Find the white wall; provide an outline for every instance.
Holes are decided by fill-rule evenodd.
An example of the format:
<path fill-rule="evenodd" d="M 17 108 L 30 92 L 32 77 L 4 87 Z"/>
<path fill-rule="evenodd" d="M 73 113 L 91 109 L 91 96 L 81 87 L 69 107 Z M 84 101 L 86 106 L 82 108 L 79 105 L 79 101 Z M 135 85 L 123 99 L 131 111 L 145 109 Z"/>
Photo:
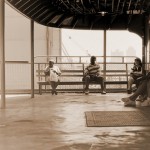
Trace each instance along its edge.
<path fill-rule="evenodd" d="M 6 13 L 5 22 L 5 45 L 6 57 L 6 61 L 30 61 L 30 20 L 19 13 L 6 4 L 5 15 Z M 35 32 L 34 30 L 35 46 L 34 44 L 35 52 L 35 56 L 38 55 L 45 55 L 47 54 L 47 50 L 46 31 L 46 27 L 36 23 L 34 25 Z"/>
<path fill-rule="evenodd" d="M 31 57 L 30 30 L 30 23 L 31 23 L 30 19 L 24 16 L 6 4 L 5 7 L 5 60 L 8 61 L 26 61 L 30 62 L 26 64 L 22 63 L 10 63 L 6 63 L 6 91 L 9 90 L 16 90 L 25 89 L 30 90 L 31 86 L 31 68 L 30 61 Z M 58 29 L 48 28 L 45 26 L 41 25 L 37 23 L 34 23 L 34 52 L 35 56 L 46 56 L 47 54 L 52 55 L 59 55 L 61 54 L 60 49 L 60 30 Z M 35 59 L 35 62 L 44 62 L 48 59 L 44 58 L 40 58 L 42 59 Z M 38 88 L 37 83 L 36 70 L 35 73 L 35 87 Z"/>
<path fill-rule="evenodd" d="M 28 61 L 30 58 L 30 20 L 24 17 L 9 6 L 6 3 L 5 12 L 5 56 L 6 61 Z"/>

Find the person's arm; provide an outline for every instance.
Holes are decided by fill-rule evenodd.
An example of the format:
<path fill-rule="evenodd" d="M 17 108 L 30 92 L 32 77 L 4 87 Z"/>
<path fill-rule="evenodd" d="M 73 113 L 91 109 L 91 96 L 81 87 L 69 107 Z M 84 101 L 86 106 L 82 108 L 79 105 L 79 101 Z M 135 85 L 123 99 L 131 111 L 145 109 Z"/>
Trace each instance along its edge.
<path fill-rule="evenodd" d="M 57 67 L 57 75 L 60 76 L 61 74 L 61 69 L 60 71 L 59 67 Z"/>
<path fill-rule="evenodd" d="M 142 68 L 143 67 L 139 66 L 138 65 L 137 69 L 138 70 L 133 72 L 137 74 L 142 74 Z"/>
<path fill-rule="evenodd" d="M 150 72 L 147 73 L 147 74 L 140 77 L 135 80 L 140 81 L 145 80 L 150 78 Z"/>
<path fill-rule="evenodd" d="M 50 69 L 48 65 L 44 70 L 44 73 L 46 76 L 50 75 Z"/>
<path fill-rule="evenodd" d="M 96 75 L 99 76 L 101 75 L 101 68 L 99 64 L 97 64 L 97 71 Z"/>
<path fill-rule="evenodd" d="M 87 66 L 84 71 L 84 74 L 85 76 L 89 74 L 88 66 Z"/>

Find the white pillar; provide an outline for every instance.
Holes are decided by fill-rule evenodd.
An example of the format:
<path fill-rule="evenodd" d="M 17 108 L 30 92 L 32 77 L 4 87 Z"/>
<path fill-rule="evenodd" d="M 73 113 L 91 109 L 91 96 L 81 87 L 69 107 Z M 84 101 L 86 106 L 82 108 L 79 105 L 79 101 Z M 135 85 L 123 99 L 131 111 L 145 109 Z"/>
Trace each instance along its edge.
<path fill-rule="evenodd" d="M 4 25 L 5 27 L 5 18 L 4 20 L 5 16 L 5 2 L 4 0 L 0 0 L 0 54 L 1 70 L 1 108 L 4 109 L 5 107 L 5 43 L 4 45 L 5 41 L 4 30 L 5 30 Z"/>

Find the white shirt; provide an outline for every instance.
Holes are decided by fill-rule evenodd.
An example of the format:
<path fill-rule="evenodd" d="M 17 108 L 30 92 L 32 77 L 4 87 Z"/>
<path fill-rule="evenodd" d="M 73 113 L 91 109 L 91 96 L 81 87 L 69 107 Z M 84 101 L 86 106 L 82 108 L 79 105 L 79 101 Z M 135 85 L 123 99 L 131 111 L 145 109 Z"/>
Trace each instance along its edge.
<path fill-rule="evenodd" d="M 45 73 L 46 72 L 50 71 L 50 75 L 49 78 L 50 81 L 55 81 L 56 83 L 59 79 L 59 75 L 60 77 L 61 72 L 59 68 L 59 67 L 54 65 L 51 69 L 48 65 L 45 69 Z"/>

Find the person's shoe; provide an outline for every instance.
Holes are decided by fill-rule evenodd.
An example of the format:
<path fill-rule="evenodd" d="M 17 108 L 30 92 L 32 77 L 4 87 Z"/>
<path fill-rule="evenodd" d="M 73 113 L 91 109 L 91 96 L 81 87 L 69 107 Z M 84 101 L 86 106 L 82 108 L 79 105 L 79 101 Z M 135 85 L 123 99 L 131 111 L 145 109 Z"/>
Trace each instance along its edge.
<path fill-rule="evenodd" d="M 150 99 L 148 99 L 144 100 L 142 103 L 141 101 L 141 106 L 150 106 Z"/>
<path fill-rule="evenodd" d="M 53 96 L 55 92 L 52 90 L 52 94 Z"/>
<path fill-rule="evenodd" d="M 135 100 L 138 101 L 142 102 L 148 98 L 142 95 L 139 95 L 138 99 Z"/>
<path fill-rule="evenodd" d="M 57 91 L 54 91 L 55 95 L 59 94 L 57 92 Z"/>
<path fill-rule="evenodd" d="M 106 94 L 106 91 L 103 90 L 101 93 L 102 94 Z"/>
<path fill-rule="evenodd" d="M 130 100 L 126 102 L 124 102 L 124 106 L 127 107 L 135 107 L 136 106 L 136 102 L 131 100 Z"/>
<path fill-rule="evenodd" d="M 85 89 L 85 95 L 88 95 L 89 93 L 89 89 Z"/>
<path fill-rule="evenodd" d="M 130 101 L 130 98 L 128 97 L 120 99 L 124 102 L 126 102 Z"/>
<path fill-rule="evenodd" d="M 128 89 L 127 92 L 127 94 L 131 94 L 132 92 L 132 91 Z"/>

